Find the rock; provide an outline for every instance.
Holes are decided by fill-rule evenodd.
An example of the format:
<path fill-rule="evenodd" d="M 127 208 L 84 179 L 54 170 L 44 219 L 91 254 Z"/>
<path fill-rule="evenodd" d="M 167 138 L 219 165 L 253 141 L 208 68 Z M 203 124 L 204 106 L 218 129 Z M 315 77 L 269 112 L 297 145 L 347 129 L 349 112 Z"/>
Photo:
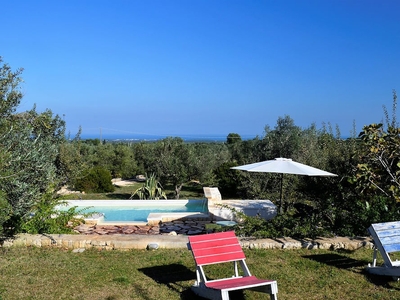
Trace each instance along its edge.
<path fill-rule="evenodd" d="M 71 252 L 76 253 L 81 253 L 85 251 L 85 248 L 78 248 L 76 249 L 75 249 Z"/>
<path fill-rule="evenodd" d="M 95 230 L 94 232 L 97 234 L 101 235 L 105 235 L 108 234 L 108 231 L 104 230 Z"/>
<path fill-rule="evenodd" d="M 147 178 L 143 175 L 138 175 L 135 177 L 136 181 L 141 182 L 145 181 L 146 179 Z"/>
<path fill-rule="evenodd" d="M 78 231 L 93 231 L 94 227 L 89 225 L 83 224 L 79 224 L 81 225 L 76 226 L 74 229 Z"/>
<path fill-rule="evenodd" d="M 157 250 L 159 247 L 160 246 L 156 243 L 149 243 L 146 248 L 148 250 Z"/>
<path fill-rule="evenodd" d="M 314 242 L 310 241 L 303 241 L 302 244 L 302 248 L 309 249 L 309 250 L 313 249 L 317 249 L 318 248 L 318 244 Z"/>
<path fill-rule="evenodd" d="M 153 229 L 149 230 L 148 234 L 156 235 L 160 234 L 160 232 L 158 228 L 157 229 Z"/>
<path fill-rule="evenodd" d="M 282 243 L 282 248 L 285 249 L 298 249 L 302 247 L 302 243 L 300 241 L 287 237 L 278 239 L 277 240 Z"/>

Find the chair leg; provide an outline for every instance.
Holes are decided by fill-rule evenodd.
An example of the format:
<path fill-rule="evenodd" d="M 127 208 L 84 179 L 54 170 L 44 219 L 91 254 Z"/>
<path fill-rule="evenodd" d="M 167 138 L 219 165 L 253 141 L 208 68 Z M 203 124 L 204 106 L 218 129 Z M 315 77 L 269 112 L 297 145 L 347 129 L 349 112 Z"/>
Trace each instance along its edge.
<path fill-rule="evenodd" d="M 372 265 L 374 267 L 376 267 L 377 255 L 378 249 L 374 246 L 373 256 L 373 260 Z"/>
<path fill-rule="evenodd" d="M 221 290 L 221 299 L 224 300 L 229 300 L 229 292 L 225 290 Z"/>

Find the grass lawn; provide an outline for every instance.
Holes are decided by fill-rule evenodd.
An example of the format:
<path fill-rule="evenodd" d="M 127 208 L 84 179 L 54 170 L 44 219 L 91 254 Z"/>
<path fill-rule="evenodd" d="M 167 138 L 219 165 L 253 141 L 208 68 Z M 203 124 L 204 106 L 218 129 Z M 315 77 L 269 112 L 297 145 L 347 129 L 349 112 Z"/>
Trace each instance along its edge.
<path fill-rule="evenodd" d="M 195 279 L 194 264 L 191 252 L 185 249 L 160 249 L 155 251 L 137 250 L 125 252 L 115 251 L 86 250 L 82 253 L 73 253 L 69 250 L 44 248 L 13 248 L 0 249 L 0 300 L 23 299 L 109 299 L 141 299 L 145 300 L 158 299 L 200 299 L 189 290 Z M 371 259 L 373 250 L 363 249 L 352 252 L 342 252 L 323 250 L 245 250 L 249 267 L 253 274 L 261 278 L 276 279 L 278 283 L 278 299 L 314 299 L 400 299 L 400 282 L 394 282 L 389 278 L 367 275 L 363 269 Z M 247 291 L 242 295 L 234 295 L 233 299 L 270 299 L 263 294 Z M 226 267 L 209 269 L 213 277 L 224 273 L 231 268 Z"/>

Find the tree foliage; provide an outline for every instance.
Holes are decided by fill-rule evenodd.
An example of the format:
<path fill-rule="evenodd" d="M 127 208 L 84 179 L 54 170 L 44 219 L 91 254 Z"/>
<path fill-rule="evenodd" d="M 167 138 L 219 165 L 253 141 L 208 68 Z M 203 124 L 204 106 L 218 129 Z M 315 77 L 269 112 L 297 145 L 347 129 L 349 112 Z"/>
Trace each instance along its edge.
<path fill-rule="evenodd" d="M 146 172 L 156 174 L 163 186 L 170 185 L 174 187 L 175 193 L 174 197 L 178 200 L 182 188 L 185 183 L 194 182 L 205 184 L 212 184 L 215 180 L 213 171 L 220 165 L 229 160 L 228 150 L 224 144 L 202 143 L 186 143 L 180 138 L 174 138 L 170 137 L 156 142 L 147 144 L 141 143 L 133 146 L 135 149 L 135 157 L 139 160 Z"/>
<path fill-rule="evenodd" d="M 359 141 L 358 146 L 354 154 L 354 159 L 356 162 L 353 167 L 353 172 L 348 181 L 351 183 L 355 191 L 354 199 L 365 216 L 360 216 L 359 224 L 364 224 L 365 227 L 368 223 L 391 221 L 397 220 L 400 216 L 399 208 L 400 200 L 400 158 L 398 149 L 400 148 L 400 129 L 396 119 L 397 98 L 396 91 L 393 91 L 393 107 L 392 118 L 390 118 L 386 108 L 384 106 L 384 112 L 386 119 L 385 125 L 382 123 L 374 123 L 363 127 L 362 131 L 359 135 Z"/>
<path fill-rule="evenodd" d="M 63 143 L 59 146 L 59 150 L 58 155 L 56 161 L 57 174 L 60 179 L 60 185 L 74 186 L 73 185 L 76 179 L 80 178 L 83 171 L 89 168 L 86 160 L 82 152 L 82 142 L 80 138 L 80 134 L 81 130 L 80 129 L 76 136 L 71 140 L 67 139 L 67 141 Z"/>
<path fill-rule="evenodd" d="M 102 193 L 113 192 L 115 188 L 112 183 L 112 177 L 110 171 L 101 166 L 97 166 L 85 171 L 80 178 L 76 180 L 74 187 L 76 190 L 83 191 L 87 193 Z"/>
<path fill-rule="evenodd" d="M 58 146 L 65 141 L 65 122 L 57 116 L 53 116 L 51 109 L 41 113 L 36 112 L 35 107 L 29 111 L 17 113 L 17 108 L 21 102 L 22 96 L 20 85 L 23 80 L 20 76 L 22 69 L 14 71 L 0 59 L 0 162 L 0 189 L 3 194 L 2 199 L 9 213 L 6 218 L 2 218 L 7 227 L 17 227 L 20 222 L 27 218 L 32 208 L 45 194 L 54 190 L 60 184 L 55 163 L 58 153 Z"/>
<path fill-rule="evenodd" d="M 362 146 L 359 152 L 359 162 L 356 167 L 356 174 L 353 180 L 360 192 L 369 196 L 382 196 L 392 198 L 400 202 L 400 162 L 399 158 L 400 136 L 400 128 L 390 127 L 385 131 L 382 123 L 379 124 L 373 124 L 365 126 L 360 134 L 360 138 L 362 142 Z"/>
<path fill-rule="evenodd" d="M 384 111 L 386 118 L 386 129 L 383 123 L 376 124 L 372 124 L 365 126 L 359 136 L 361 142 L 357 154 L 358 163 L 355 170 L 355 176 L 351 178 L 351 182 L 356 184 L 358 191 L 369 198 L 373 198 L 377 196 L 387 197 L 399 202 L 400 200 L 400 158 L 399 154 L 400 142 L 400 129 L 397 123 L 396 118 L 397 96 L 395 91 L 393 91 L 393 116 L 391 120 L 385 107 Z"/>

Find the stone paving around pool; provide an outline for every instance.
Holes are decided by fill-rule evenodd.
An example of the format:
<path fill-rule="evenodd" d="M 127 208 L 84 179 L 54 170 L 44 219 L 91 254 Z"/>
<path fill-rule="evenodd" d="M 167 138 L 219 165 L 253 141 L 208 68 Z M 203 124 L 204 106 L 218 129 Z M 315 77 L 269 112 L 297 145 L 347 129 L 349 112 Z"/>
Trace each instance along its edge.
<path fill-rule="evenodd" d="M 82 224 L 74 228 L 77 233 L 87 235 L 103 235 L 124 234 L 129 235 L 133 234 L 146 235 L 192 235 L 208 233 L 213 231 L 213 229 L 206 229 L 206 224 L 213 224 L 213 221 L 196 221 L 188 220 L 186 221 L 177 221 L 165 222 L 159 225 L 152 226 L 146 225 L 98 225 Z"/>

